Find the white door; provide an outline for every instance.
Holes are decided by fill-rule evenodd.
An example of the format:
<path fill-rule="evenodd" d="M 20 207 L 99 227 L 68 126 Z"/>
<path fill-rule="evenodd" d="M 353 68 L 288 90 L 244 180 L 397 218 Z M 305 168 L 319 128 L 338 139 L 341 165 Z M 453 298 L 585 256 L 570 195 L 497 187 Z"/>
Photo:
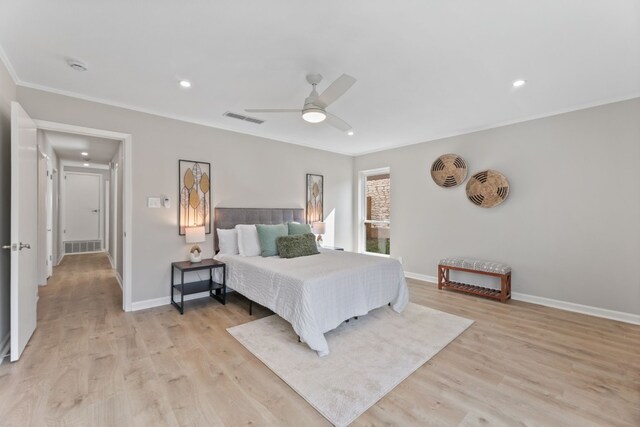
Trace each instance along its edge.
<path fill-rule="evenodd" d="M 66 172 L 65 175 L 65 217 L 65 241 L 77 241 L 100 240 L 100 176 L 96 175 Z"/>
<path fill-rule="evenodd" d="M 37 273 L 38 269 L 37 244 L 38 202 L 38 186 L 37 129 L 33 121 L 18 103 L 12 101 L 11 108 L 11 263 L 10 281 L 11 353 L 10 360 L 15 361 L 19 359 L 36 327 L 37 317 Z"/>

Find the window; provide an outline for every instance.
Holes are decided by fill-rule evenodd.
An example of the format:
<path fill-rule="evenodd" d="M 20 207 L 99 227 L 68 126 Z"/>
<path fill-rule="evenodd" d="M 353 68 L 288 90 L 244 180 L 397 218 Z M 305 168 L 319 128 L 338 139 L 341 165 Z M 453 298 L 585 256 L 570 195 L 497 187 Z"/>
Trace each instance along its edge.
<path fill-rule="evenodd" d="M 360 199 L 359 252 L 387 255 L 390 255 L 390 218 L 391 214 L 390 197 L 390 168 L 384 168 L 368 171 L 364 171 L 360 173 Z"/>

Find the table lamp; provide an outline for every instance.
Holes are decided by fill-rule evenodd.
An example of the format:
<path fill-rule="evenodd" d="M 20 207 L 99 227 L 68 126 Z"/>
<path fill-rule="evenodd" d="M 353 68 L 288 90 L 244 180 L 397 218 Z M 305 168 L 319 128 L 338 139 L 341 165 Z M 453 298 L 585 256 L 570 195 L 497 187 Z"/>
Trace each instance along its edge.
<path fill-rule="evenodd" d="M 185 227 L 185 233 L 186 243 L 194 243 L 190 250 L 189 258 L 192 263 L 197 263 L 202 261 L 202 251 L 200 247 L 197 243 L 201 243 L 206 241 L 205 232 L 205 226 L 193 226 L 191 227 Z"/>
<path fill-rule="evenodd" d="M 317 233 L 317 243 L 318 247 L 323 245 L 323 241 L 322 236 L 325 232 L 326 228 L 324 222 L 313 222 L 312 225 L 312 230 L 316 235 Z"/>

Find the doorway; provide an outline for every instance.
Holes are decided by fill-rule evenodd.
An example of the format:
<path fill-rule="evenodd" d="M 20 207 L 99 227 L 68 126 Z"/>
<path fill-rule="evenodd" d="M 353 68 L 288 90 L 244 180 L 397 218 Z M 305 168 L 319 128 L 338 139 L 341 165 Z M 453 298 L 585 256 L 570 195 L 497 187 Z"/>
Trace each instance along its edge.
<path fill-rule="evenodd" d="M 55 151 L 58 159 L 57 171 L 53 176 L 58 180 L 52 187 L 60 190 L 52 202 L 54 215 L 57 220 L 53 228 L 53 252 L 58 254 L 55 264 L 59 263 L 62 257 L 89 252 L 106 252 L 122 289 L 122 307 L 124 311 L 131 311 L 131 290 L 129 285 L 131 276 L 131 249 L 129 228 L 131 221 L 131 135 L 52 122 L 35 120 L 38 131 L 44 133 L 48 142 Z M 79 145 L 83 140 L 85 145 Z"/>

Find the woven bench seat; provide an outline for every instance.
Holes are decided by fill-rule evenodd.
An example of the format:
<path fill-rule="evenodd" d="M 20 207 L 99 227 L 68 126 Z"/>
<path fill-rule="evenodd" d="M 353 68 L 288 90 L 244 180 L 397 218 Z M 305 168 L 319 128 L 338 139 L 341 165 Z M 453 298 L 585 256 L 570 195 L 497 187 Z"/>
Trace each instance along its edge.
<path fill-rule="evenodd" d="M 507 264 L 477 259 L 458 257 L 452 257 L 440 260 L 439 264 L 445 266 L 462 268 L 470 270 L 494 273 L 501 274 L 505 274 L 511 271 L 511 267 Z"/>
<path fill-rule="evenodd" d="M 507 264 L 483 260 L 460 257 L 451 257 L 440 260 L 438 267 L 438 288 L 473 294 L 492 299 L 498 300 L 504 303 L 511 298 L 511 267 Z M 500 290 L 451 281 L 449 276 L 450 270 L 454 270 L 496 277 L 500 278 Z"/>

